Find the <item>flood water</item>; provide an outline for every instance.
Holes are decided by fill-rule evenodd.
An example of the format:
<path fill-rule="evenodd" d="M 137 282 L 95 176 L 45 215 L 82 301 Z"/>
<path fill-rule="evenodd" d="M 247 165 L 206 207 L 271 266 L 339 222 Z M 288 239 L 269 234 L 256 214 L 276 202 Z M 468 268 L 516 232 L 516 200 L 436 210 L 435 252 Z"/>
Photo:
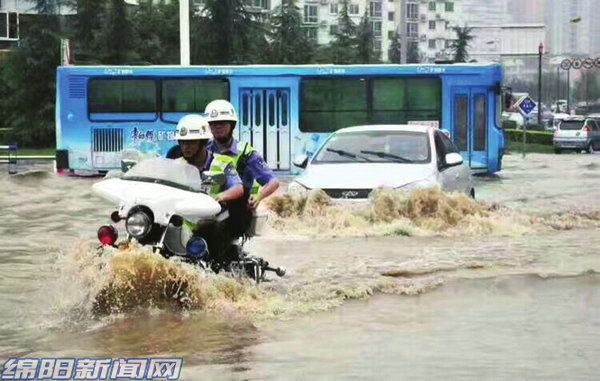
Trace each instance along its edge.
<path fill-rule="evenodd" d="M 255 239 L 246 246 L 275 265 L 287 267 L 288 275 L 257 287 L 186 266 L 177 267 L 176 277 L 186 278 L 191 307 L 183 310 L 168 301 L 153 299 L 148 307 L 141 299 L 156 298 L 164 284 L 158 278 L 167 262 L 136 251 L 96 256 L 95 237 L 98 226 L 106 223 L 113 206 L 91 194 L 91 185 L 100 179 L 56 176 L 43 164 L 24 165 L 19 169 L 39 171 L 10 178 L 6 172 L 0 173 L 0 362 L 10 357 L 183 357 L 182 379 L 492 379 L 497 380 L 530 379 L 593 380 L 600 374 L 600 232 L 600 155 L 545 155 L 505 156 L 504 169 L 496 176 L 476 178 L 476 196 L 481 206 L 448 204 L 467 215 L 448 228 L 442 217 L 414 216 L 365 225 L 365 220 L 334 208 L 309 215 L 271 218 L 271 227 L 266 235 Z M 122 282 L 118 302 L 98 313 L 98 291 L 106 289 L 117 271 Z"/>

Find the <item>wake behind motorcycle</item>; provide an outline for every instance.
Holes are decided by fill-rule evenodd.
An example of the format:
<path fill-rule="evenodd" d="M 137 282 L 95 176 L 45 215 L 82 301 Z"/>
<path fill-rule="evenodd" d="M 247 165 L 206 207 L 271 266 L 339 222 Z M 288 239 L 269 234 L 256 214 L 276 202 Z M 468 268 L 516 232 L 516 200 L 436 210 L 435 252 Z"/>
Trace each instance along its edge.
<path fill-rule="evenodd" d="M 211 187 L 221 184 L 225 181 L 224 174 L 205 172 L 201 174 L 195 167 L 181 161 L 157 157 L 142 161 L 134 165 L 120 177 L 105 179 L 93 185 L 93 192 L 101 197 L 118 205 L 118 210 L 111 213 L 111 219 L 115 224 L 124 221 L 127 234 L 126 241 L 137 240 L 140 244 L 151 247 L 153 251 L 160 254 L 166 258 L 179 257 L 184 261 L 212 269 L 216 272 L 223 270 L 238 274 L 244 274 L 259 283 L 265 280 L 266 272 L 273 272 L 281 277 L 286 273 L 282 267 L 272 268 L 268 262 L 261 258 L 247 254 L 243 249 L 245 238 L 257 235 L 266 219 L 266 215 L 253 214 L 251 222 L 242 240 L 238 244 L 239 239 L 215 233 L 229 220 L 229 211 L 209 195 Z M 118 231 L 114 225 L 104 225 L 98 229 L 98 238 L 102 245 L 117 246 Z"/>

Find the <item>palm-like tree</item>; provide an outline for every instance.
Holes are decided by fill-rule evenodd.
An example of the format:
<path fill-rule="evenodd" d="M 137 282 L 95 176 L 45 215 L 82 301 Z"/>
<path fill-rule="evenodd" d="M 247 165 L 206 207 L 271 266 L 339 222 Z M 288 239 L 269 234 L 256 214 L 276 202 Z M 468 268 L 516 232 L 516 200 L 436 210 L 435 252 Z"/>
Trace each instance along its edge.
<path fill-rule="evenodd" d="M 474 37 L 471 33 L 474 28 L 466 27 L 453 26 L 452 28 L 455 32 L 457 36 L 456 40 L 452 42 L 451 48 L 454 54 L 454 62 L 467 62 L 469 55 L 468 53 L 469 43 Z"/>

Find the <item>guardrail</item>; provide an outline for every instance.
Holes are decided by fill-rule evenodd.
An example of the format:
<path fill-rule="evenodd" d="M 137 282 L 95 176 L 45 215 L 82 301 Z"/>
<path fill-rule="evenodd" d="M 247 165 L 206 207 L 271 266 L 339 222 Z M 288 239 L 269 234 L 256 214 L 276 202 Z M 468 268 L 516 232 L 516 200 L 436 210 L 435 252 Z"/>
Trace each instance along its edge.
<path fill-rule="evenodd" d="M 18 148 L 16 144 L 9 145 L 0 145 L 0 164 L 8 164 L 8 174 L 16 174 L 18 161 L 31 160 L 55 160 L 55 155 L 28 155 L 18 156 Z"/>

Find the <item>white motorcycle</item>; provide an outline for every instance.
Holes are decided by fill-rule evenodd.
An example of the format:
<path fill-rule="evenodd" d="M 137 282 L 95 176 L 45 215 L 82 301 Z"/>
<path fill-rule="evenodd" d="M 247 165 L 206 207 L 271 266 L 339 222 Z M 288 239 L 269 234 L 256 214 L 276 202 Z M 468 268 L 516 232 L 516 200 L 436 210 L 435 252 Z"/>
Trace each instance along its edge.
<path fill-rule="evenodd" d="M 188 262 L 218 271 L 223 270 L 247 275 L 258 283 L 265 280 L 265 274 L 270 271 L 275 272 L 279 277 L 285 274 L 284 268 L 271 268 L 268 262 L 258 257 L 246 254 L 242 249 L 246 238 L 257 235 L 266 221 L 266 215 L 253 214 L 250 225 L 241 241 L 215 233 L 226 221 L 229 217 L 228 211 L 208 194 L 210 187 L 224 183 L 225 179 L 223 173 L 200 172 L 194 167 L 182 161 L 157 157 L 142 161 L 131 166 L 122 176 L 103 180 L 93 185 L 94 193 L 118 205 L 118 210 L 111 213 L 111 219 L 115 224 L 125 220 L 126 240 L 136 239 L 141 245 L 148 245 L 166 258 L 177 256 Z M 103 245 L 117 246 L 118 231 L 114 225 L 104 225 L 98 229 L 98 238 Z M 218 241 L 224 236 L 228 242 Z"/>

